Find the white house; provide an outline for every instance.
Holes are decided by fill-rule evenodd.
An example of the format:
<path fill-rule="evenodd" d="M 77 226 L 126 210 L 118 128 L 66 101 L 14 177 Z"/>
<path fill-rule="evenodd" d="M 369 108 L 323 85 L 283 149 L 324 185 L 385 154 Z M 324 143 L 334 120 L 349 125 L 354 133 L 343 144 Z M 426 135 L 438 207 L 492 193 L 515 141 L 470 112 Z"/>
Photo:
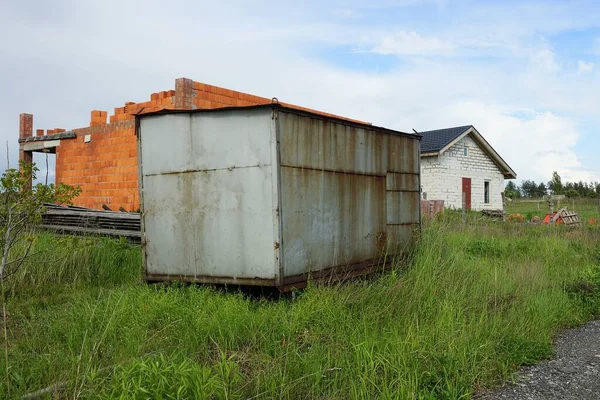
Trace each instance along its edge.
<path fill-rule="evenodd" d="M 481 210 L 486 209 L 497 210 L 502 209 L 502 203 L 501 194 L 504 190 L 504 179 L 516 179 L 516 174 L 473 126 L 465 126 L 422 132 L 417 132 L 422 135 L 421 150 L 421 189 L 423 198 L 433 200 L 445 200 L 445 207 L 462 208 L 462 193 L 465 193 L 466 209 Z"/>

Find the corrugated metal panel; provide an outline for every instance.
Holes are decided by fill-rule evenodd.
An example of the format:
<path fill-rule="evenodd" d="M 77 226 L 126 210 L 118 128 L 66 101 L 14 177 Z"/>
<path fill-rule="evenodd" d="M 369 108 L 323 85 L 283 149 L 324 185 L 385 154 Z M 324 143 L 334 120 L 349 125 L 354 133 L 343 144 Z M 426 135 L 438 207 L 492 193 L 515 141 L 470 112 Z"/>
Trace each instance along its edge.
<path fill-rule="evenodd" d="M 144 175 L 176 173 L 187 171 L 200 171 L 248 167 L 271 164 L 270 132 L 272 120 L 264 117 L 271 114 L 266 110 L 245 113 L 233 110 L 228 112 L 193 114 L 169 114 L 142 119 L 142 130 L 145 134 L 150 128 L 152 137 L 142 143 L 142 150 L 147 156 L 144 160 Z"/>
<path fill-rule="evenodd" d="M 152 115 L 141 119 L 140 159 L 141 163 L 145 265 L 150 279 L 172 279 L 178 275 L 188 281 L 261 284 L 287 286 L 304 281 L 308 272 L 320 271 L 322 280 L 338 273 L 348 276 L 374 270 L 388 244 L 392 249 L 411 243 L 414 228 L 419 228 L 419 138 L 399 135 L 379 128 L 326 119 L 275 107 L 225 110 L 211 112 Z"/>
<path fill-rule="evenodd" d="M 414 225 L 388 225 L 387 228 L 389 252 L 392 253 L 406 252 L 411 249 L 415 242 L 415 231 L 418 231 L 420 225 L 416 224 Z"/>
<path fill-rule="evenodd" d="M 410 174 L 388 173 L 386 176 L 386 190 L 391 191 L 419 191 L 419 175 Z"/>
<path fill-rule="evenodd" d="M 281 136 L 281 192 L 282 200 L 284 264 L 286 276 L 307 272 L 307 266 L 312 271 L 338 266 L 363 263 L 367 261 L 379 262 L 383 247 L 389 242 L 387 223 L 419 223 L 419 188 L 418 139 L 400 136 L 369 129 L 328 122 L 294 114 L 279 113 Z M 394 239 L 405 241 L 405 235 L 412 235 L 409 226 L 399 234 L 393 229 Z M 393 144 L 392 148 L 398 160 L 390 156 L 389 142 Z M 386 190 L 410 190 L 411 192 L 386 192 Z M 389 169 L 399 173 L 388 173 Z"/>
<path fill-rule="evenodd" d="M 420 203 L 418 193 L 412 192 L 397 192 L 387 191 L 387 224 L 419 224 L 419 215 Z"/>
<path fill-rule="evenodd" d="M 143 187 L 146 270 L 148 274 L 220 277 L 275 279 L 273 251 L 274 238 L 272 194 L 271 135 L 274 131 L 270 114 L 265 110 L 251 114 L 242 112 L 188 115 L 184 114 L 157 116 L 141 120 L 141 148 L 143 155 Z"/>
<path fill-rule="evenodd" d="M 281 166 L 290 166 L 342 172 L 350 172 L 362 174 L 386 175 L 386 139 L 388 135 L 350 126 L 288 113 L 281 113 L 281 130 L 284 134 L 281 139 Z"/>
<path fill-rule="evenodd" d="M 311 271 L 316 271 L 332 266 L 352 264 L 377 257 L 378 242 L 385 239 L 386 228 L 384 203 L 385 197 L 385 179 L 381 177 L 347 174 L 298 168 L 282 167 L 281 176 L 282 185 L 281 190 L 282 201 L 283 237 L 284 252 L 283 257 L 286 275 L 294 275 Z"/>
<path fill-rule="evenodd" d="M 408 137 L 392 135 L 388 135 L 388 154 L 387 172 L 392 172 L 403 173 L 408 172 L 410 173 L 419 174 L 420 157 L 419 150 L 419 141 Z"/>

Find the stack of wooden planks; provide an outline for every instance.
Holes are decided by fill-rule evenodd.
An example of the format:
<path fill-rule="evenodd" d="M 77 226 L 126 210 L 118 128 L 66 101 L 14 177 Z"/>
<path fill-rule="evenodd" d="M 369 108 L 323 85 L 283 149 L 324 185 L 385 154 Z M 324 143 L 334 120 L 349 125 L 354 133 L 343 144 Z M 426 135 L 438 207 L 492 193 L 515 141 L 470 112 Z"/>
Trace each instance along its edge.
<path fill-rule="evenodd" d="M 140 213 L 98 210 L 72 206 L 67 207 L 53 204 L 45 204 L 46 210 L 42 218 L 42 228 L 55 231 L 62 233 L 99 235 L 104 236 L 125 237 L 131 240 L 139 242 L 141 237 Z"/>
<path fill-rule="evenodd" d="M 481 211 L 482 215 L 493 218 L 497 218 L 502 219 L 504 216 L 504 211 L 500 209 L 500 210 L 485 209 Z"/>

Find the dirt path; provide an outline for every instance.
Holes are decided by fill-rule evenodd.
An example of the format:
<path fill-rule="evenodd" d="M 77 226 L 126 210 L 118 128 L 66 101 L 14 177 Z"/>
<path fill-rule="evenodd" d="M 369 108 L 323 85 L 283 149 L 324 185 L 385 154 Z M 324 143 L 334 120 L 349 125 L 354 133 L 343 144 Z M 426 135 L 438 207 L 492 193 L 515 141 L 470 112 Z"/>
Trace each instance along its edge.
<path fill-rule="evenodd" d="M 523 368 L 513 382 L 493 392 L 480 394 L 473 398 L 481 400 L 509 400 L 524 399 L 531 400 L 576 399 L 580 400 L 595 399 L 600 399 L 600 320 L 590 322 L 579 328 L 567 330 L 560 335 L 556 343 L 556 351 L 555 358 L 530 367 Z"/>

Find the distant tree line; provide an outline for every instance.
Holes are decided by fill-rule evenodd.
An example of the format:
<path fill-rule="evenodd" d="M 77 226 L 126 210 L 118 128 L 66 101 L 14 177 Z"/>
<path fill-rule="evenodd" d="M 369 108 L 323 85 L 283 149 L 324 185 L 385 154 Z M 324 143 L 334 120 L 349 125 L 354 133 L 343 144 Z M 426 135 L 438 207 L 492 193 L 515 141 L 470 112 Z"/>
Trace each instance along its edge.
<path fill-rule="evenodd" d="M 584 197 L 593 198 L 600 197 L 600 182 L 567 182 L 563 183 L 559 174 L 555 170 L 552 175 L 552 179 L 546 183 L 543 182 L 537 183 L 531 180 L 523 180 L 520 186 L 511 181 L 505 186 L 505 196 L 512 198 L 539 198 L 549 194 L 560 195 L 564 195 L 569 198 L 576 197 Z"/>

